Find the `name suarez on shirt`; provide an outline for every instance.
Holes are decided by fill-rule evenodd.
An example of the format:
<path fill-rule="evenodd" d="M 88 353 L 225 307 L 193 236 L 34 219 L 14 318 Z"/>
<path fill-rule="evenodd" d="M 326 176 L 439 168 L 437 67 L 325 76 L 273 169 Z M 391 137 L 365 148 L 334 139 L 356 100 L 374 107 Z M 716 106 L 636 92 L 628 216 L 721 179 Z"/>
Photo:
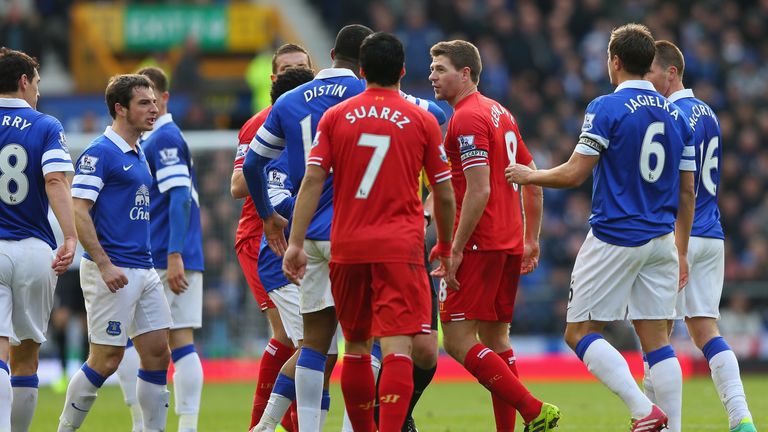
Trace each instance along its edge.
<path fill-rule="evenodd" d="M 380 107 L 372 106 L 368 109 L 364 106 L 360 106 L 351 111 L 346 113 L 345 117 L 349 122 L 350 124 L 354 124 L 358 119 L 369 118 L 373 118 L 390 121 L 390 122 L 395 123 L 398 128 L 403 129 L 405 125 L 411 123 L 410 119 L 398 110 L 394 110 L 389 107 Z"/>

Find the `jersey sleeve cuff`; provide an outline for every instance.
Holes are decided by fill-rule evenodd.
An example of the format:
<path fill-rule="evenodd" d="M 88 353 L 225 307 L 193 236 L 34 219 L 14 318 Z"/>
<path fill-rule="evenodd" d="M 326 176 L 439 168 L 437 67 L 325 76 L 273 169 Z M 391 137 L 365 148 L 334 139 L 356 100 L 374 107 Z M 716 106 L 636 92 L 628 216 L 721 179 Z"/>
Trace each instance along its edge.
<path fill-rule="evenodd" d="M 695 172 L 696 170 L 696 166 L 695 162 L 696 161 L 683 159 L 680 163 L 679 170 L 682 171 L 688 171 Z"/>
<path fill-rule="evenodd" d="M 577 144 L 575 151 L 577 153 L 588 156 L 599 156 L 600 154 L 598 151 L 591 147 L 584 144 Z"/>

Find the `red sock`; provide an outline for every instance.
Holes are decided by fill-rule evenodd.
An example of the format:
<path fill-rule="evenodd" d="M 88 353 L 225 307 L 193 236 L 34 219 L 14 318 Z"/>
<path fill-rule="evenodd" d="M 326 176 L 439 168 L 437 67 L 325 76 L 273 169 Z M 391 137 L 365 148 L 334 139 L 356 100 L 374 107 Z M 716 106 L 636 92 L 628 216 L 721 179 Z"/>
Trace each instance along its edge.
<path fill-rule="evenodd" d="M 494 395 L 516 408 L 527 424 L 541 413 L 542 402 L 532 396 L 518 378 L 513 375 L 505 361 L 497 354 L 481 344 L 476 344 L 467 353 L 464 363 L 465 368 L 484 386 Z"/>
<path fill-rule="evenodd" d="M 358 432 L 377 431 L 373 415 L 375 401 L 376 386 L 371 367 L 371 355 L 345 354 L 341 374 L 341 386 L 347 413 L 354 430 Z"/>
<path fill-rule="evenodd" d="M 380 419 L 379 432 L 398 432 L 402 429 L 408 410 L 414 386 L 412 377 L 413 371 L 413 363 L 410 357 L 400 354 L 389 354 L 383 359 L 379 387 Z"/>
<path fill-rule="evenodd" d="M 271 339 L 267 345 L 260 361 L 258 380 L 254 395 L 251 417 L 251 429 L 259 422 L 266 407 L 275 381 L 284 363 L 290 358 L 294 351 L 293 348 L 282 344 L 275 339 Z"/>
<path fill-rule="evenodd" d="M 492 393 L 492 400 L 493 408 L 496 424 L 496 428 L 497 432 L 514 432 L 515 428 L 516 412 L 515 408 L 496 395 Z M 510 370 L 515 377 L 519 376 L 516 368 L 514 352 L 512 349 L 498 354 L 500 358 L 507 364 Z"/>
<path fill-rule="evenodd" d="M 284 416 L 281 422 L 281 424 L 287 432 L 299 432 L 298 419 L 297 408 L 297 404 L 295 400 L 291 405 L 289 409 Z"/>

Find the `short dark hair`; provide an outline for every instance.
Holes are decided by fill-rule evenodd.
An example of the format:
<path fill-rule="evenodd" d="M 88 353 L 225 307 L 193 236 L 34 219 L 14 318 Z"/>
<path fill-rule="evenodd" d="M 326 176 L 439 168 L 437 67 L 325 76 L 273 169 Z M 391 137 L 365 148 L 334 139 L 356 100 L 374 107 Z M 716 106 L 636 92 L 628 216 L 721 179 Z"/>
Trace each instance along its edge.
<path fill-rule="evenodd" d="M 630 74 L 642 76 L 649 72 L 655 55 L 655 45 L 653 37 L 650 31 L 646 26 L 639 24 L 632 23 L 615 28 L 611 33 L 609 44 L 609 60 L 616 56 L 621 60 L 624 69 Z"/>
<path fill-rule="evenodd" d="M 430 48 L 430 55 L 433 57 L 444 56 L 448 58 L 451 63 L 457 70 L 466 67 L 470 68 L 470 77 L 474 84 L 478 84 L 482 68 L 482 61 L 477 47 L 471 43 L 463 40 L 441 41 Z"/>
<path fill-rule="evenodd" d="M 357 24 L 352 24 L 344 27 L 338 32 L 334 46 L 334 52 L 337 57 L 341 57 L 348 60 L 356 62 L 359 60 L 360 48 L 363 40 L 368 36 L 373 33 L 373 30 L 363 25 Z"/>
<path fill-rule="evenodd" d="M 291 68 L 278 75 L 276 79 L 272 84 L 270 95 L 272 104 L 274 104 L 281 95 L 299 86 L 314 79 L 314 73 L 312 70 L 304 68 Z"/>
<path fill-rule="evenodd" d="M 660 40 L 655 43 L 656 54 L 654 60 L 660 65 L 665 68 L 673 66 L 678 70 L 678 76 L 682 79 L 684 73 L 685 65 L 684 56 L 678 47 L 672 42 L 665 40 Z"/>
<path fill-rule="evenodd" d="M 398 38 L 391 34 L 382 32 L 377 32 L 365 38 L 360 49 L 360 65 L 368 82 L 384 86 L 391 86 L 399 82 L 405 59 L 404 50 L 402 43 Z"/>
<path fill-rule="evenodd" d="M 306 54 L 308 59 L 308 65 L 311 69 L 312 65 L 311 57 L 305 48 L 296 44 L 288 43 L 280 46 L 275 52 L 272 58 L 272 73 L 277 75 L 277 60 L 278 56 L 285 54 L 294 53 L 294 52 Z"/>
<path fill-rule="evenodd" d="M 0 93 L 12 93 L 19 90 L 18 83 L 22 75 L 26 75 L 31 82 L 34 78 L 35 72 L 39 67 L 37 60 L 23 52 L 4 47 L 0 47 Z"/>
<path fill-rule="evenodd" d="M 149 78 L 144 75 L 136 74 L 121 74 L 110 77 L 105 93 L 105 98 L 111 117 L 115 120 L 116 114 L 115 104 L 118 103 L 124 107 L 128 108 L 134 93 L 134 88 L 143 87 L 152 89 L 153 85 Z"/>
<path fill-rule="evenodd" d="M 154 89 L 158 92 L 157 96 L 168 91 L 169 84 L 167 75 L 161 68 L 153 66 L 149 66 L 141 69 L 136 72 L 137 74 L 146 76 L 152 82 Z"/>

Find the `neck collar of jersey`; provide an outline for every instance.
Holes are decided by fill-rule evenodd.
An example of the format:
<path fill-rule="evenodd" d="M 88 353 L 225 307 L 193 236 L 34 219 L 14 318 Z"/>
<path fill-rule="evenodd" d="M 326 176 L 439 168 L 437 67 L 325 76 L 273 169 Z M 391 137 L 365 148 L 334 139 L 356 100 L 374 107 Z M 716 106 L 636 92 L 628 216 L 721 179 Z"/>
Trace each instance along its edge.
<path fill-rule="evenodd" d="M 163 126 L 169 123 L 173 122 L 172 113 L 167 113 L 158 117 L 155 122 L 152 130 L 144 133 L 141 138 L 143 140 L 147 140 L 151 136 L 154 131 L 156 131 Z"/>
<path fill-rule="evenodd" d="M 329 68 L 319 71 L 315 77 L 315 79 L 323 79 L 330 78 L 347 76 L 357 78 L 353 71 L 349 69 L 345 68 Z"/>
<path fill-rule="evenodd" d="M 32 108 L 26 100 L 18 98 L 0 98 L 0 107 L 5 108 Z"/>
<path fill-rule="evenodd" d="M 116 145 L 123 153 L 127 153 L 134 150 L 120 135 L 119 135 L 110 127 L 112 126 L 107 126 L 105 130 L 104 135 L 106 137 Z"/>
<path fill-rule="evenodd" d="M 624 89 L 634 89 L 647 90 L 656 91 L 653 85 L 650 81 L 644 80 L 627 80 L 618 85 L 614 92 L 617 92 Z"/>
<path fill-rule="evenodd" d="M 667 99 L 671 102 L 675 102 L 678 100 L 685 98 L 693 98 L 694 96 L 692 89 L 685 89 L 674 92 Z"/>

